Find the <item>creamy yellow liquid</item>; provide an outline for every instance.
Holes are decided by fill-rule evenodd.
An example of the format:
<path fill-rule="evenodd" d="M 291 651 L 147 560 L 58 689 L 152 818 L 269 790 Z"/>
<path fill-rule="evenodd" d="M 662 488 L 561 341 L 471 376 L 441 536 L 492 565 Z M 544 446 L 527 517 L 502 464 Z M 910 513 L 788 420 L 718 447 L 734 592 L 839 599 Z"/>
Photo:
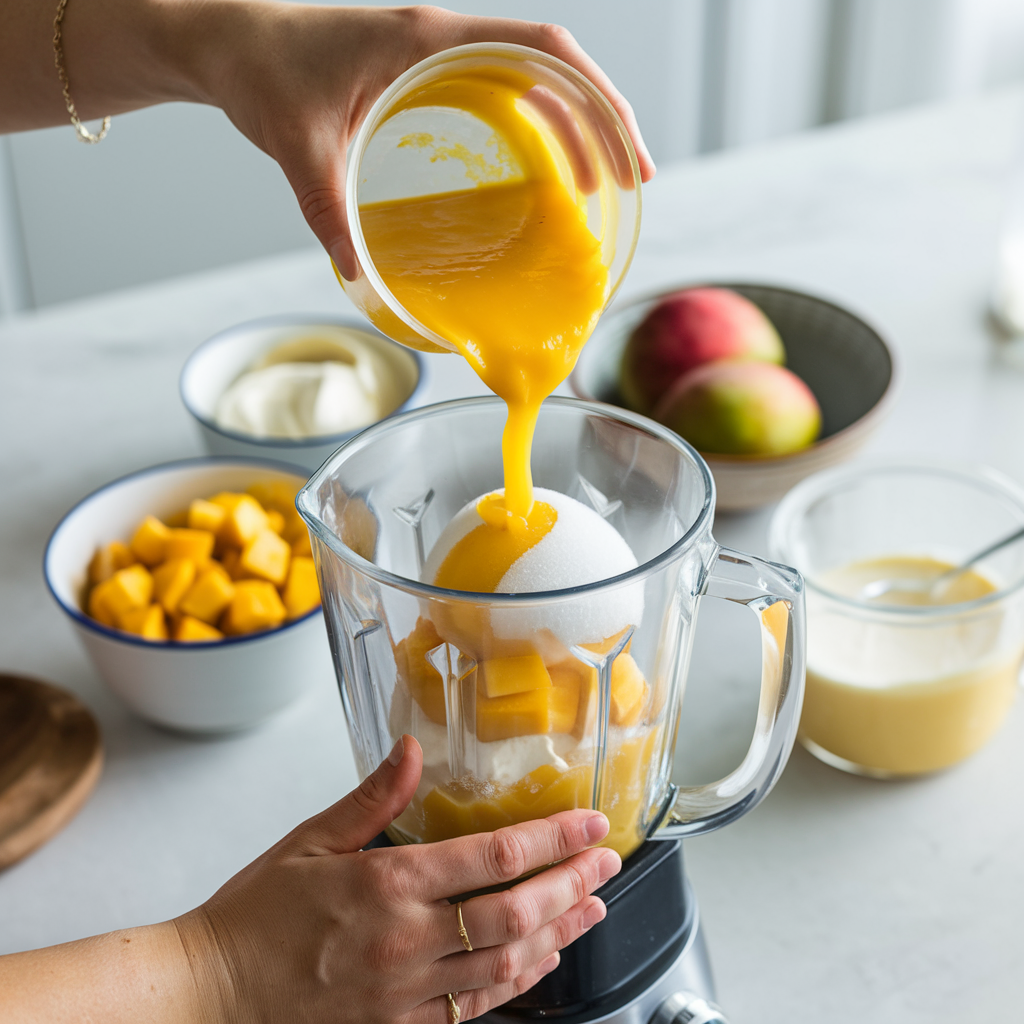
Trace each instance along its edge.
<path fill-rule="evenodd" d="M 538 122 L 528 114 L 521 97 L 534 84 L 509 72 L 494 69 L 431 83 L 404 101 L 403 108 L 436 104 L 465 110 L 496 128 L 511 176 L 467 190 L 360 206 L 360 218 L 367 247 L 388 289 L 419 322 L 451 343 L 509 410 L 502 445 L 505 491 L 485 496 L 476 506 L 483 522 L 454 545 L 431 582 L 449 589 L 493 593 L 513 563 L 550 531 L 558 517 L 552 506 L 534 500 L 529 460 L 540 403 L 569 375 L 607 300 L 609 283 L 598 240 L 586 226 L 586 198 L 567 187 Z M 477 662 L 473 720 L 463 726 L 468 742 L 498 743 L 526 736 L 572 737 L 574 754 L 562 769 L 543 764 L 512 783 L 498 784 L 469 777 L 452 780 L 442 768 L 434 785 L 428 770 L 414 803 L 392 828 L 396 838 L 429 842 L 593 804 L 594 670 L 563 653 L 560 663 L 545 663 L 530 637 L 494 642 L 487 608 L 438 603 L 394 649 L 399 679 L 393 705 L 393 730 L 423 718 L 423 732 L 441 747 L 445 740 L 433 729 L 446 722 L 442 677 L 426 659 L 427 652 L 446 641 Z M 613 682 L 613 723 L 633 730 L 608 752 L 601 805 L 613 823 L 607 842 L 625 856 L 640 843 L 645 781 L 658 729 L 641 727 L 649 688 L 627 655 Z M 411 137 L 402 144 L 434 145 L 432 138 Z M 475 167 L 472 155 L 446 152 L 442 158 L 456 157 Z M 501 680 L 502 693 L 490 692 L 487 681 Z"/>
<path fill-rule="evenodd" d="M 812 750 L 847 767 L 882 775 L 918 774 L 948 767 L 978 750 L 1000 726 L 1014 698 L 1022 654 L 1021 637 L 1007 636 L 1003 613 L 998 607 L 944 619 L 927 626 L 882 624 L 831 613 L 819 599 L 808 601 L 808 672 L 799 736 Z M 888 558 L 854 564 L 821 576 L 821 586 L 845 596 L 857 596 L 865 584 L 878 579 L 933 579 L 952 565 L 929 558 Z M 892 591 L 875 603 L 949 605 L 977 600 L 997 590 L 996 585 L 978 572 L 968 571 L 936 595 Z"/>

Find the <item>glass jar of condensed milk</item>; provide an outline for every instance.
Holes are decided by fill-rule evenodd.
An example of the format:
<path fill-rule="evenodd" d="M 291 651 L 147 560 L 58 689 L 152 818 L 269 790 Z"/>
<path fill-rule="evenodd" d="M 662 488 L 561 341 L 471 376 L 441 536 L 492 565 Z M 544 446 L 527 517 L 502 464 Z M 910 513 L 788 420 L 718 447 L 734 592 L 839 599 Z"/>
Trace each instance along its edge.
<path fill-rule="evenodd" d="M 794 488 L 776 509 L 770 528 L 771 557 L 797 568 L 807 580 L 807 683 L 798 739 L 824 762 L 844 770 L 879 777 L 915 775 L 949 767 L 979 750 L 1001 726 L 1015 697 L 1024 653 L 1024 541 L 1011 544 L 959 574 L 933 584 L 937 577 L 1024 526 L 1024 490 L 994 471 L 932 464 L 887 462 L 863 464 L 817 474 Z"/>

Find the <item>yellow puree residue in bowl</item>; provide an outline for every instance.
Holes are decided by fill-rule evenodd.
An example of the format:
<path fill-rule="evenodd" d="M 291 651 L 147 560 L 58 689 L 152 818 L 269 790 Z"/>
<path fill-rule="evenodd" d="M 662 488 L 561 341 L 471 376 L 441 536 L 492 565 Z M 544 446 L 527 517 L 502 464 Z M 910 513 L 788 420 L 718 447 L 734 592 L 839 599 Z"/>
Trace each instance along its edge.
<path fill-rule="evenodd" d="M 1024 644 L 1008 623 L 1003 602 L 935 617 L 903 615 L 878 616 L 844 608 L 814 591 L 808 595 L 808 664 L 806 692 L 800 728 L 801 741 L 826 761 L 846 762 L 840 766 L 879 775 L 917 774 L 950 766 L 978 750 L 999 728 L 1013 700 Z M 835 594 L 856 598 L 867 583 L 883 579 L 930 579 L 953 567 L 950 563 L 924 557 L 891 557 L 854 563 L 821 575 L 815 582 Z M 885 604 L 952 605 L 975 601 L 997 591 L 997 585 L 979 572 L 970 569 L 932 599 L 925 593 L 891 592 L 884 597 Z"/>

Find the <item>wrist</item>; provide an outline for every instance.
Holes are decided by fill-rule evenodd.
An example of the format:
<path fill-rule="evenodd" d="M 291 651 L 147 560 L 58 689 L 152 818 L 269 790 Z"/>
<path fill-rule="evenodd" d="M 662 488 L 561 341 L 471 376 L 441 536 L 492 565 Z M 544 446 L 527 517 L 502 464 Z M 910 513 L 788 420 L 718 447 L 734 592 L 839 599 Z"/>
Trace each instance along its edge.
<path fill-rule="evenodd" d="M 235 58 L 240 43 L 251 43 L 254 38 L 267 31 L 267 24 L 279 5 L 270 0 L 146 0 L 152 11 L 151 44 L 165 70 L 167 80 L 177 91 L 176 99 L 223 107 L 238 70 Z"/>
<path fill-rule="evenodd" d="M 232 976 L 224 950 L 211 921 L 202 906 L 167 923 L 175 930 L 175 937 L 187 975 L 191 992 L 189 1021 L 195 1024 L 232 1024 L 239 1019 Z"/>

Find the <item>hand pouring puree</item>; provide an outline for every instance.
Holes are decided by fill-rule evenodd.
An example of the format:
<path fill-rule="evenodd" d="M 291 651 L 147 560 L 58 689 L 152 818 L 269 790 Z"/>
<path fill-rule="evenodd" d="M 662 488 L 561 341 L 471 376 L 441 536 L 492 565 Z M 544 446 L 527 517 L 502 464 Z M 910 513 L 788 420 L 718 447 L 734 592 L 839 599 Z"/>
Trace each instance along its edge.
<path fill-rule="evenodd" d="M 534 84 L 509 70 L 488 69 L 430 83 L 406 98 L 401 109 L 434 105 L 462 109 L 493 126 L 512 176 L 455 192 L 362 205 L 359 214 L 366 246 L 380 275 L 397 300 L 423 324 L 450 342 L 509 408 L 502 446 L 505 488 L 482 496 L 457 514 L 437 542 L 424 568 L 424 581 L 446 588 L 487 593 L 562 589 L 615 576 L 637 565 L 625 540 L 593 510 L 562 494 L 532 488 L 530 449 L 541 402 L 569 375 L 608 298 L 609 281 L 599 241 L 586 225 L 586 198 L 564 180 L 541 127 L 520 99 Z M 399 678 L 391 711 L 398 732 L 408 722 L 424 747 L 425 771 L 417 798 L 390 830 L 402 841 L 428 841 L 479 831 L 592 803 L 598 671 L 570 651 L 593 651 L 595 659 L 620 647 L 612 665 L 607 760 L 601 807 L 613 822 L 606 843 L 626 856 L 640 841 L 642 791 L 657 726 L 650 723 L 650 689 L 624 643 L 642 611 L 642 586 L 555 622 L 539 621 L 538 611 L 436 602 L 395 649 Z M 465 775 L 450 776 L 443 684 L 435 659 L 446 642 L 465 665 L 476 711 L 466 728 L 473 733 Z"/>

